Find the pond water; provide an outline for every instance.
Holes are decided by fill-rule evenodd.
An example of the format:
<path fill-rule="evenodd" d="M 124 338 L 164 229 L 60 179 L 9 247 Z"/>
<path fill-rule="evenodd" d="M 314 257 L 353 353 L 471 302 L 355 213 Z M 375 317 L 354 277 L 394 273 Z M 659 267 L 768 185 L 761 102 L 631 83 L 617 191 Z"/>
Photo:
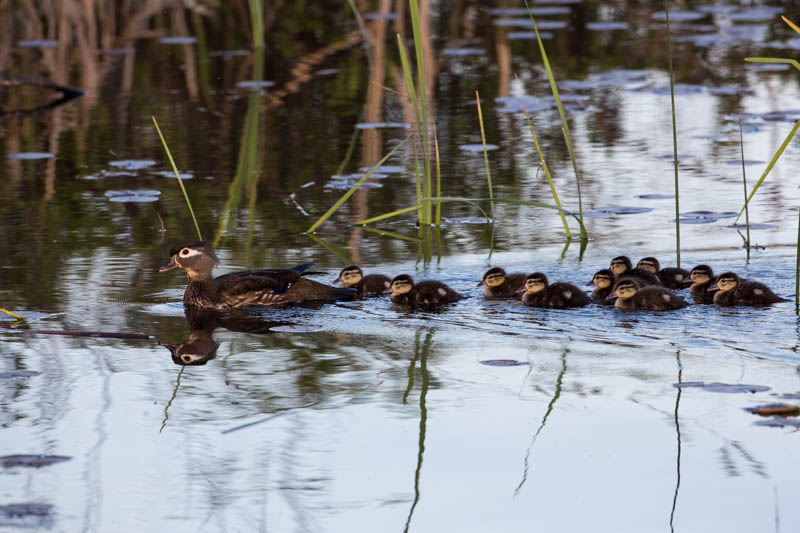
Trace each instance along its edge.
<path fill-rule="evenodd" d="M 584 284 L 615 255 L 657 256 L 666 267 L 676 264 L 671 114 L 664 15 L 646 3 L 567 0 L 536 3 L 548 53 L 564 97 L 580 172 L 589 243 L 565 242 L 561 219 L 550 210 L 498 201 L 491 226 L 471 204 L 446 203 L 442 229 L 418 230 L 412 213 L 361 229 L 351 223 L 415 204 L 413 152 L 403 146 L 312 236 L 303 232 L 368 170 L 408 135 L 412 114 L 396 91 L 403 88 L 395 34 L 411 30 L 405 2 L 356 2 L 371 40 L 365 42 L 347 2 L 320 2 L 301 11 L 281 1 L 265 7 L 264 55 L 252 51 L 247 3 L 127 4 L 112 16 L 96 2 L 86 2 L 100 29 L 82 33 L 83 8 L 63 15 L 70 24 L 60 25 L 50 1 L 35 3 L 36 19 L 14 3 L 0 7 L 0 79 L 40 77 L 87 92 L 57 108 L 43 88 L 0 87 L 0 306 L 27 318 L 0 317 L 0 529 L 71 531 L 679 531 L 794 531 L 800 528 L 797 418 L 761 417 L 745 410 L 770 403 L 800 404 L 800 326 L 791 301 L 764 308 L 727 308 L 697 305 L 672 313 L 622 313 L 598 305 L 571 311 L 536 310 L 510 301 L 485 301 L 476 285 L 489 265 Z M 687 3 L 671 17 L 676 88 L 682 267 L 703 263 L 763 281 L 785 298 L 794 297 L 800 146 L 793 140 L 750 204 L 752 251 L 747 255 L 735 216 L 743 204 L 740 118 L 748 185 L 751 189 L 798 118 L 799 71 L 745 63 L 745 56 L 796 56 L 798 37 L 778 17 L 792 14 L 793 2 Z M 488 196 L 475 93 L 480 92 L 495 198 L 553 202 L 524 118 L 523 104 L 531 116 L 564 206 L 578 211 L 575 181 L 535 39 L 512 37 L 530 29 L 517 2 L 423 2 L 431 96 L 440 147 L 443 195 L 473 198 Z M 194 225 L 150 117 L 156 116 L 180 171 L 205 238 L 214 243 L 221 262 L 218 272 L 313 263 L 317 281 L 330 282 L 344 265 L 356 262 L 369 271 L 441 279 L 469 297 L 438 312 L 410 312 L 380 298 L 204 317 L 183 309 L 184 274 L 157 272 L 173 242 L 195 236 Z M 148 338 L 55 335 L 63 332 L 144 333 Z"/>

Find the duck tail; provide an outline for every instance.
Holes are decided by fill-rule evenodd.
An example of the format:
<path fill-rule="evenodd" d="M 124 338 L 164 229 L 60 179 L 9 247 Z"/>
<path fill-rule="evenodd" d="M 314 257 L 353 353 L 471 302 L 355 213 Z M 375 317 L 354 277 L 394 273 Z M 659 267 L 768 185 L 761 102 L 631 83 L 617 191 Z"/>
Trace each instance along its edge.
<path fill-rule="evenodd" d="M 330 297 L 333 300 L 351 300 L 355 299 L 358 295 L 358 289 L 354 288 L 336 287 Z"/>

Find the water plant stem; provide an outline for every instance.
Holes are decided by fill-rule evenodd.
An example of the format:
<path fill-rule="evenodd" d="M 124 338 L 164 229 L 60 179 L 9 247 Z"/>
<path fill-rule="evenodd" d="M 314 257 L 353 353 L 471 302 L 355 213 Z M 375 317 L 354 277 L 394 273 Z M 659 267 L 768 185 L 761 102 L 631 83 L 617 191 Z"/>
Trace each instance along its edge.
<path fill-rule="evenodd" d="M 749 214 L 749 209 L 747 203 L 747 187 L 745 163 L 743 140 L 743 131 L 742 127 L 741 114 L 739 116 L 740 142 L 743 184 L 745 205 L 746 229 L 746 242 L 745 244 L 749 261 L 750 247 L 751 240 L 750 239 Z"/>
<path fill-rule="evenodd" d="M 264 43 L 263 36 L 264 32 L 263 27 L 263 19 L 262 0 L 249 0 L 249 7 L 250 11 L 253 36 L 253 43 L 254 47 L 259 48 L 263 47 Z"/>
<path fill-rule="evenodd" d="M 199 240 L 203 240 L 201 232 L 187 192 L 183 183 L 165 139 L 161 131 L 155 116 L 151 116 L 160 139 L 163 145 L 180 187 L 195 226 Z"/>
<path fill-rule="evenodd" d="M 675 206 L 676 252 L 676 258 L 677 266 L 679 269 L 681 265 L 680 254 L 680 220 L 679 197 L 679 181 L 678 160 L 677 137 L 674 86 L 674 78 L 672 54 L 671 43 L 671 35 L 669 17 L 669 0 L 665 0 L 665 15 L 667 30 L 667 38 L 669 69 L 670 90 L 673 145 L 674 189 Z"/>
<path fill-rule="evenodd" d="M 492 181 L 485 135 L 484 125 L 480 99 L 478 90 L 476 92 L 476 99 L 478 116 L 480 128 L 486 174 L 486 177 L 490 202 L 490 212 L 492 221 L 494 222 L 495 216 L 494 212 L 493 191 Z"/>

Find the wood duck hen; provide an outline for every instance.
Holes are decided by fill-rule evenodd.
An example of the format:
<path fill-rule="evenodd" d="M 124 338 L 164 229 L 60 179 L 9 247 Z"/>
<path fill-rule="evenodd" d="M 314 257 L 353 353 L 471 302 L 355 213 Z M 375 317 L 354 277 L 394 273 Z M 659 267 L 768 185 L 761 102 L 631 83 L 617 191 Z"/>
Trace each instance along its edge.
<path fill-rule="evenodd" d="M 371 274 L 365 275 L 360 267 L 356 265 L 350 265 L 341 270 L 337 279 L 333 281 L 334 285 L 339 284 L 347 288 L 352 288 L 357 290 L 359 294 L 366 296 L 374 296 L 381 295 L 391 286 L 391 278 L 381 274 Z"/>
<path fill-rule="evenodd" d="M 185 270 L 189 281 L 183 299 L 186 305 L 212 309 L 227 309 L 248 306 L 269 306 L 278 304 L 299 303 L 314 300 L 344 299 L 353 297 L 355 290 L 336 288 L 302 277 L 311 264 L 299 265 L 290 269 L 269 269 L 235 272 L 230 273 L 214 278 L 212 272 L 219 261 L 211 245 L 203 241 L 187 240 L 176 243 L 169 251 L 170 261 L 161 267 L 158 272 L 165 272 L 177 268 Z"/>
<path fill-rule="evenodd" d="M 507 274 L 504 269 L 498 267 L 494 267 L 487 270 L 484 274 L 482 280 L 476 287 L 484 287 L 483 293 L 486 298 L 512 298 L 516 297 L 518 292 L 524 285 L 526 274 L 522 273 L 517 273 Z"/>

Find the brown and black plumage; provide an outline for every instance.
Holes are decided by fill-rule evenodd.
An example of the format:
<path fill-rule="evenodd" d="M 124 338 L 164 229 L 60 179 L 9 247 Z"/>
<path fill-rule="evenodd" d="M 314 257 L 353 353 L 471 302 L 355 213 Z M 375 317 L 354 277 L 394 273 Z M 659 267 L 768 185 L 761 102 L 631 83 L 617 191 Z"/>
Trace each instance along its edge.
<path fill-rule="evenodd" d="M 515 273 L 507 274 L 501 267 L 494 267 L 487 270 L 484 274 L 482 280 L 477 286 L 479 287 L 484 286 L 483 293 L 486 298 L 511 298 L 516 297 L 519 290 L 523 287 L 526 276 L 524 273 Z"/>
<path fill-rule="evenodd" d="M 661 285 L 661 281 L 656 275 L 649 271 L 637 268 L 633 268 L 631 261 L 627 256 L 619 256 L 612 259 L 609 267 L 619 279 L 626 278 L 634 278 L 641 286 L 657 285 Z"/>
<path fill-rule="evenodd" d="M 184 293 L 184 302 L 188 305 L 204 308 L 217 309 L 225 309 L 249 306 L 266 306 L 289 303 L 299 303 L 312 300 L 323 300 L 352 297 L 355 291 L 348 289 L 339 289 L 301 277 L 311 264 L 300 265 L 289 269 L 270 269 L 234 272 L 214 278 L 212 272 L 219 260 L 210 244 L 201 241 L 187 240 L 175 244 L 170 250 L 170 261 L 160 268 L 159 272 L 180 268 L 186 271 L 189 282 Z"/>
<path fill-rule="evenodd" d="M 690 278 L 690 272 L 682 268 L 674 267 L 661 268 L 658 260 L 654 257 L 645 257 L 638 262 L 636 268 L 641 270 L 645 270 L 656 275 L 660 281 L 661 285 L 670 289 L 680 289 L 685 287 L 684 282 Z"/>
<path fill-rule="evenodd" d="M 663 311 L 680 309 L 688 305 L 685 300 L 670 290 L 659 286 L 650 286 L 640 287 L 634 279 L 622 278 L 614 285 L 614 296 L 609 298 L 616 297 L 615 307 L 619 310 L 646 310 Z"/>
<path fill-rule="evenodd" d="M 588 296 L 584 291 L 572 284 L 564 282 L 549 283 L 547 276 L 542 273 L 534 273 L 527 276 L 521 289 L 523 303 L 532 307 L 541 307 L 557 309 L 563 309 L 586 306 L 590 300 Z"/>
<path fill-rule="evenodd" d="M 390 287 L 386 292 L 391 294 L 391 299 L 393 303 L 423 308 L 436 308 L 446 304 L 456 302 L 464 297 L 442 282 L 434 280 L 425 280 L 415 283 L 411 276 L 404 274 L 395 277 L 392 281 Z"/>
<path fill-rule="evenodd" d="M 712 304 L 714 293 L 707 290 L 714 284 L 715 278 L 712 268 L 704 264 L 694 266 L 690 272 L 690 280 L 686 282 L 690 284 L 690 293 L 696 303 L 703 304 Z"/>
<path fill-rule="evenodd" d="M 371 296 L 382 295 L 389 287 L 391 283 L 391 278 L 381 274 L 372 274 L 364 275 L 362 269 L 356 265 L 351 265 L 342 269 L 333 284 L 340 284 L 344 287 L 356 289 L 360 295 Z"/>
<path fill-rule="evenodd" d="M 763 306 L 788 300 L 778 296 L 764 284 L 759 282 L 741 279 L 738 275 L 732 272 L 728 272 L 718 275 L 715 283 L 709 288 L 709 292 L 716 292 L 713 297 L 713 304 L 720 306 Z"/>
<path fill-rule="evenodd" d="M 595 273 L 591 281 L 586 286 L 590 286 L 594 284 L 595 288 L 592 293 L 592 298 L 598 303 L 602 305 L 613 305 L 613 302 L 606 299 L 612 292 L 613 287 L 616 282 L 616 275 L 609 269 L 602 269 Z"/>

